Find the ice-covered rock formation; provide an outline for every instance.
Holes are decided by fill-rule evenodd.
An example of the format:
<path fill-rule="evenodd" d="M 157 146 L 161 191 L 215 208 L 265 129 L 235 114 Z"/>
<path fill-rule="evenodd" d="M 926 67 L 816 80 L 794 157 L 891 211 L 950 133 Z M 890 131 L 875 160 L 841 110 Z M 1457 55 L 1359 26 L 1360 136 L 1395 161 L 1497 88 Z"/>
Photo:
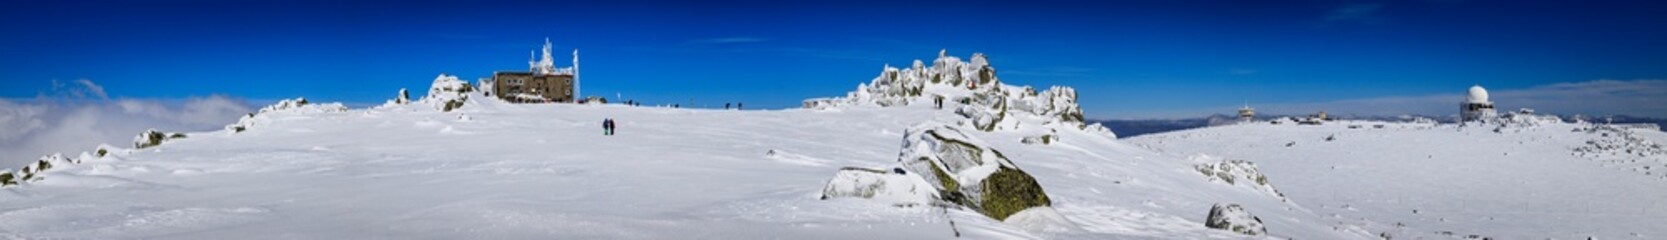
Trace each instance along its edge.
<path fill-rule="evenodd" d="M 859 85 L 856 90 L 843 97 L 810 99 L 803 103 L 804 108 L 820 109 L 859 106 L 893 107 L 926 104 L 937 108 L 952 109 L 961 116 L 966 117 L 966 123 L 984 131 L 991 131 L 1009 128 L 1017 122 L 1033 122 L 1037 124 L 1060 124 L 1103 131 L 1103 127 L 1092 126 L 1084 122 L 1083 112 L 1078 104 L 1076 91 L 1069 87 L 1055 86 L 1040 92 L 1029 86 L 1016 86 L 1003 84 L 996 75 L 996 71 L 983 54 L 975 53 L 968 62 L 940 51 L 939 57 L 929 66 L 917 59 L 910 67 L 905 69 L 887 66 L 869 83 Z"/>
<path fill-rule="evenodd" d="M 472 86 L 468 83 L 452 75 L 440 74 L 432 83 L 427 95 L 417 102 L 433 106 L 435 109 L 447 112 L 461 108 L 468 100 L 469 93 L 473 91 Z"/>

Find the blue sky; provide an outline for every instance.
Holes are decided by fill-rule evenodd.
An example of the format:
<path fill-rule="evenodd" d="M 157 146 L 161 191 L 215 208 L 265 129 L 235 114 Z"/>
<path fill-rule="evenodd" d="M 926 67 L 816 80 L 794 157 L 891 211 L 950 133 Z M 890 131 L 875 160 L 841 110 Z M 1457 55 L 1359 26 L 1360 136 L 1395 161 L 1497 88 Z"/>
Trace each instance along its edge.
<path fill-rule="evenodd" d="M 993 1 L 800 3 L 795 1 L 631 2 L 489 2 L 489 1 L 15 1 L 0 10 L 0 98 L 29 99 L 54 94 L 54 79 L 60 85 L 88 79 L 111 98 L 182 99 L 196 96 L 225 95 L 253 103 L 302 96 L 325 101 L 380 104 L 400 87 L 421 91 L 440 72 L 471 79 L 488 76 L 493 70 L 524 70 L 527 55 L 549 36 L 567 66 L 565 53 L 578 47 L 583 65 L 584 94 L 612 97 L 616 93 L 651 104 L 722 105 L 724 102 L 743 102 L 754 108 L 795 108 L 803 98 L 839 96 L 876 76 L 883 65 L 933 58 L 940 48 L 963 57 L 977 51 L 988 54 L 1001 79 L 1011 84 L 1075 86 L 1089 118 L 1163 118 L 1225 113 L 1247 101 L 1293 112 L 1308 108 L 1372 108 L 1378 104 L 1312 105 L 1377 99 L 1433 98 L 1411 112 L 1456 109 L 1456 95 L 1472 84 L 1567 106 L 1552 108 L 1563 113 L 1667 116 L 1660 106 L 1667 84 L 1667 6 L 1649 1 Z M 1614 98 L 1542 96 L 1545 89 L 1619 82 L 1595 94 Z M 1393 114 L 1400 108 L 1359 112 Z"/>

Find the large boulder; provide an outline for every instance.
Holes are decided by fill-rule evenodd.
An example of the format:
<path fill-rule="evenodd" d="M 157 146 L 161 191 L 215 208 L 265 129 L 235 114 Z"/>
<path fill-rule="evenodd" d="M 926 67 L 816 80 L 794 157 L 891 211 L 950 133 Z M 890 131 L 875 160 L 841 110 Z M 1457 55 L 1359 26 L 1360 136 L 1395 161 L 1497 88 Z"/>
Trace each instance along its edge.
<path fill-rule="evenodd" d="M 941 199 L 976 210 L 984 215 L 1001 220 L 1013 214 L 1032 207 L 1046 207 L 1051 205 L 1049 198 L 1033 177 L 1024 172 L 998 151 L 952 126 L 933 124 L 925 124 L 912 127 L 905 135 L 905 140 L 899 160 L 904 167 L 938 190 Z"/>
<path fill-rule="evenodd" d="M 1261 220 L 1244 209 L 1238 204 L 1224 203 L 1218 203 L 1213 206 L 1210 211 L 1205 223 L 1206 227 L 1226 230 L 1247 235 L 1261 235 L 1266 234 L 1266 230 Z"/>
<path fill-rule="evenodd" d="M 937 190 L 918 176 L 911 176 L 909 172 L 896 169 L 891 171 L 853 167 L 846 167 L 839 170 L 823 189 L 821 199 L 840 198 L 846 197 L 872 199 L 885 202 L 902 207 L 920 206 L 930 203 L 937 198 Z"/>

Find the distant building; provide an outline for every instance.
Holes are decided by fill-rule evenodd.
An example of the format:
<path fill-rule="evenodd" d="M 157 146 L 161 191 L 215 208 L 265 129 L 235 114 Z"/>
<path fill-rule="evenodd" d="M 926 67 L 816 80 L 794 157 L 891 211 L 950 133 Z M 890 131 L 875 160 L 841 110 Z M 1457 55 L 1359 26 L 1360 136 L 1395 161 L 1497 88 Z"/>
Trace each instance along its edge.
<path fill-rule="evenodd" d="M 573 51 L 573 67 L 556 68 L 552 56 L 552 45 L 547 38 L 542 50 L 542 58 L 536 61 L 529 56 L 529 71 L 524 72 L 514 71 L 502 71 L 494 72 L 492 79 L 493 84 L 492 93 L 499 98 L 511 102 L 527 103 L 552 102 L 573 103 L 578 95 L 578 50 Z"/>
<path fill-rule="evenodd" d="M 1462 121 L 1484 121 L 1497 118 L 1498 114 L 1494 107 L 1493 102 L 1489 101 L 1489 97 L 1487 91 L 1478 85 L 1474 85 L 1473 87 L 1469 88 L 1467 97 L 1464 101 L 1460 103 L 1461 111 L 1461 117 Z"/>
<path fill-rule="evenodd" d="M 1240 122 L 1250 122 L 1254 121 L 1254 115 L 1255 117 L 1254 109 L 1250 107 L 1246 103 L 1242 108 L 1238 110 L 1238 116 Z"/>

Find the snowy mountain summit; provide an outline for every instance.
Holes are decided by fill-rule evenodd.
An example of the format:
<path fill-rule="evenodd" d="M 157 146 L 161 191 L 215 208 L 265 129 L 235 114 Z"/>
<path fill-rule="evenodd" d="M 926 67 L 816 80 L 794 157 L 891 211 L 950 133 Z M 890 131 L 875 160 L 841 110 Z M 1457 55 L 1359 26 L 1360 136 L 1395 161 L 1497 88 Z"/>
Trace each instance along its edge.
<path fill-rule="evenodd" d="M 16 171 L 0 171 L 0 238 L 391 239 L 751 239 L 768 238 L 847 239 L 1410 239 L 1480 236 L 1627 239 L 1659 238 L 1665 208 L 1653 201 L 1666 198 L 1661 131 L 1557 123 L 1465 126 L 1407 123 L 1373 127 L 1242 124 L 1122 140 L 1099 125 L 1085 124 L 1072 87 L 1051 87 L 1043 91 L 1002 83 L 984 55 L 975 54 L 967 61 L 941 53 L 930 67 L 918 60 L 909 68 L 886 67 L 878 76 L 842 97 L 805 100 L 805 108 L 748 111 L 630 106 L 622 104 L 516 104 L 485 96 L 490 86 L 473 85 L 449 75 L 411 81 L 430 90 L 415 101 L 402 89 L 386 104 L 362 110 L 300 98 L 281 101 L 213 132 L 146 131 L 129 144 L 105 144 L 79 155 L 52 154 Z M 603 119 L 613 120 L 615 134 L 603 135 Z M 1558 229 L 1569 215 L 1580 221 Z"/>

